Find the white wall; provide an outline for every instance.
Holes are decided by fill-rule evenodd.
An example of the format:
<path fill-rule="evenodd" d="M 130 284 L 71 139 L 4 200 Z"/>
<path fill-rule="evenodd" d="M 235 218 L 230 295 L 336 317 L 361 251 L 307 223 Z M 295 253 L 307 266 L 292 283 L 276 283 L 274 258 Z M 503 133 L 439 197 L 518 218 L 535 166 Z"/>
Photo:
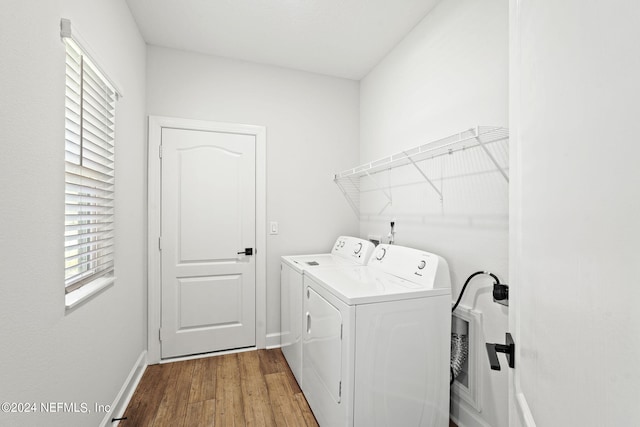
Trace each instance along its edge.
<path fill-rule="evenodd" d="M 88 2 L 80 0 L 43 1 L 3 1 L 2 10 L 11 14 L 10 19 L 4 19 L 0 44 L 0 137 L 2 148 L 0 159 L 0 269 L 2 273 L 0 290 L 0 402 L 68 402 L 111 405 L 144 348 L 146 340 L 145 158 L 144 111 L 145 46 L 124 1 L 103 0 Z M 117 183 L 116 214 L 116 284 L 72 312 L 65 313 L 63 258 L 64 190 L 64 125 L 65 49 L 59 35 L 61 17 L 72 19 L 72 29 L 79 31 L 110 75 L 121 86 L 125 96 L 117 105 L 116 155 Z M 105 413 L 88 414 L 59 413 L 49 414 L 0 414 L 0 424 L 4 426 L 83 426 L 99 424 Z"/>
<path fill-rule="evenodd" d="M 514 159 L 513 227 L 514 289 L 517 293 L 519 318 L 510 326 L 518 331 L 516 342 L 520 347 L 517 370 L 521 387 L 536 424 L 543 427 L 564 425 L 597 426 L 640 425 L 638 386 L 640 382 L 640 324 L 637 307 L 640 296 L 638 269 L 640 265 L 640 174 L 638 166 L 640 155 L 639 133 L 640 63 L 640 3 L 627 1 L 593 2 L 571 0 L 559 2 L 513 2 L 513 55 L 511 59 L 514 97 L 511 108 L 517 154 Z M 514 411 L 512 422 L 517 425 Z"/>
<path fill-rule="evenodd" d="M 280 256 L 290 254 L 328 252 L 339 234 L 357 234 L 358 222 L 332 179 L 332 174 L 358 162 L 358 82 L 280 68 L 156 47 L 149 45 L 147 57 L 147 106 L 149 114 L 193 119 L 261 125 L 267 127 L 267 221 L 279 221 L 279 235 L 267 235 L 267 345 L 279 344 L 280 318 Z M 258 277 L 258 286 L 264 286 Z"/>
<path fill-rule="evenodd" d="M 360 108 L 360 162 L 364 163 L 479 125 L 508 126 L 508 2 L 504 0 L 444 0 L 379 64 L 361 81 Z M 380 212 L 386 202 L 381 193 L 363 193 L 361 203 L 361 234 L 387 235 L 389 220 L 396 220 L 396 243 L 425 249 L 444 256 L 449 262 L 453 283 L 453 299 L 457 297 L 466 278 L 477 270 L 491 270 L 505 282 L 508 278 L 508 184 L 497 172 L 482 173 L 492 169 L 479 149 L 439 159 L 422 165 L 443 191 L 444 200 L 441 205 L 436 194 L 410 168 L 377 175 L 378 182 L 385 187 L 390 185 L 393 204 Z M 507 370 L 491 371 L 484 350 L 478 364 L 482 371 L 481 414 L 455 397 L 452 404 L 452 416 L 463 426 L 484 425 L 499 427 L 508 425 L 507 404 Z M 484 328 L 478 342 L 484 349 L 484 342 L 504 342 L 504 334 L 507 330 L 507 309 L 492 302 L 490 278 L 476 278 L 469 286 L 461 303 L 482 312 Z M 507 164 L 506 143 L 493 149 L 503 164 Z M 399 186 L 407 182 L 423 182 L 415 185 Z M 363 185 L 370 189 L 370 183 L 363 179 Z"/>

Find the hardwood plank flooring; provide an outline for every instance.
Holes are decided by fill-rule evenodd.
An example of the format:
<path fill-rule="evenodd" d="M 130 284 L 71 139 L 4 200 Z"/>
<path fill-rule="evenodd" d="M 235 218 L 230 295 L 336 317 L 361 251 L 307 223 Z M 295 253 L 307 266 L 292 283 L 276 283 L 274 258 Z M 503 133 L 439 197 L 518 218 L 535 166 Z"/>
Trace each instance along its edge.
<path fill-rule="evenodd" d="M 242 396 L 244 404 L 244 412 L 245 420 L 255 420 L 255 423 L 247 422 L 247 425 L 257 425 L 273 427 L 277 425 L 270 403 L 270 396 L 265 377 L 260 368 L 259 352 L 247 352 L 239 354 L 240 364 L 240 377 Z"/>
<path fill-rule="evenodd" d="M 318 426 L 305 398 L 279 349 L 261 350 L 148 366 L 123 416 L 127 418 L 119 423 L 123 427 L 240 427 L 314 427 Z M 450 421 L 450 427 L 457 427 L 454 423 Z"/>
<path fill-rule="evenodd" d="M 280 350 L 275 349 L 253 351 L 157 365 L 148 366 L 123 416 L 120 427 L 204 427 L 209 426 L 224 427 L 228 426 L 267 427 L 318 426 L 316 421 Z"/>

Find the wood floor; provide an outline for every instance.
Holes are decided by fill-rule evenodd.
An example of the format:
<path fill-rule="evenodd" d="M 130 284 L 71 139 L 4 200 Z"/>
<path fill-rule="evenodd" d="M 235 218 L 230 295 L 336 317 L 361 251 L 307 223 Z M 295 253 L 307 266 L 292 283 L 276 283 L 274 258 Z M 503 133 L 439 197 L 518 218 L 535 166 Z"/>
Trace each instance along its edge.
<path fill-rule="evenodd" d="M 253 351 L 172 363 L 148 366 L 124 414 L 125 419 L 120 422 L 120 427 L 173 427 L 188 426 L 199 427 L 214 426 L 218 427 L 233 426 L 276 426 L 301 427 L 318 425 L 280 350 L 275 349 Z"/>
<path fill-rule="evenodd" d="M 279 349 L 253 351 L 171 363 L 148 366 L 124 414 L 125 419 L 119 422 L 121 427 L 177 427 L 278 426 L 295 427 L 318 426 L 305 398 Z M 451 421 L 449 427 L 457 427 Z"/>

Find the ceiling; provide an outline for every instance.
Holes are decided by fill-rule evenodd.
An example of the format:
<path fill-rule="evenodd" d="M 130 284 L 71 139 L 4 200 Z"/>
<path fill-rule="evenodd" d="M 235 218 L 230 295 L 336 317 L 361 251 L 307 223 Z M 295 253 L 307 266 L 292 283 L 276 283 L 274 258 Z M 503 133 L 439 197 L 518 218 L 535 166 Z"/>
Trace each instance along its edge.
<path fill-rule="evenodd" d="M 145 40 L 149 44 L 278 66 L 358 80 L 364 77 L 440 0 L 126 0 Z"/>

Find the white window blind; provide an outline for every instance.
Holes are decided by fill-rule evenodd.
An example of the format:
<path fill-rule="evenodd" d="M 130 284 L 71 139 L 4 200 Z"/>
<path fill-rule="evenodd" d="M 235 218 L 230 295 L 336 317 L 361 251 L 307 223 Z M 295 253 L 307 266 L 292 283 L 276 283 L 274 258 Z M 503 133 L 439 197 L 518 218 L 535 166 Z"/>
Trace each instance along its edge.
<path fill-rule="evenodd" d="M 112 276 L 114 271 L 114 165 L 115 105 L 117 93 L 100 71 L 71 38 L 64 38 L 66 49 L 65 145 L 65 288 L 68 293 L 98 278 Z"/>

